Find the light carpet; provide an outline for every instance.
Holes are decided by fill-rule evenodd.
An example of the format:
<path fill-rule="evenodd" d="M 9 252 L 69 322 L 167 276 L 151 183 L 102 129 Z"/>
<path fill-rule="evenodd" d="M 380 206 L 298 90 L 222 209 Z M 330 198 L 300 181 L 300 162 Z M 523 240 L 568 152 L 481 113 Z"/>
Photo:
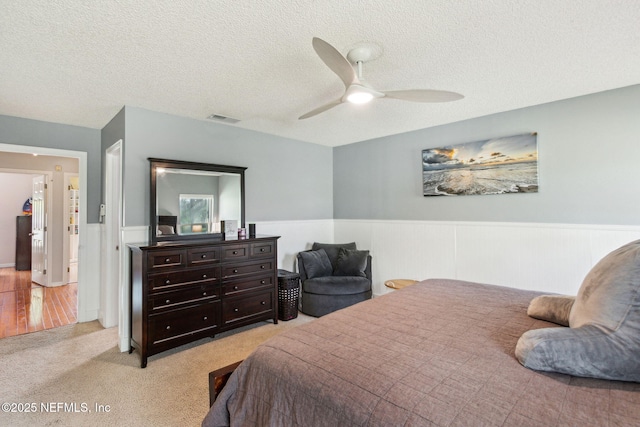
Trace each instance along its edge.
<path fill-rule="evenodd" d="M 0 415 L 0 425 L 5 426 L 199 426 L 209 408 L 208 373 L 244 358 L 263 342 L 279 333 L 315 319 L 301 314 L 295 319 L 280 323 L 263 322 L 218 335 L 213 339 L 208 338 L 150 357 L 146 368 L 141 370 L 139 353 L 121 353 L 117 347 L 118 337 L 117 328 L 103 329 L 97 321 L 71 325 L 25 335 L 5 338 L 0 341 L 0 400 L 3 405 Z"/>

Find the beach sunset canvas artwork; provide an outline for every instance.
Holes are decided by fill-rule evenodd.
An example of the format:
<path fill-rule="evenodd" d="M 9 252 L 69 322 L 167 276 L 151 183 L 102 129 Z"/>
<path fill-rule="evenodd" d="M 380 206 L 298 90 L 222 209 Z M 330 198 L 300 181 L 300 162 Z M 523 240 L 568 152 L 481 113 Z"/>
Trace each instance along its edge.
<path fill-rule="evenodd" d="M 525 134 L 491 139 L 438 148 L 426 149 L 422 151 L 423 187 L 423 196 L 432 196 L 477 195 L 538 192 L 538 166 L 537 133 Z"/>

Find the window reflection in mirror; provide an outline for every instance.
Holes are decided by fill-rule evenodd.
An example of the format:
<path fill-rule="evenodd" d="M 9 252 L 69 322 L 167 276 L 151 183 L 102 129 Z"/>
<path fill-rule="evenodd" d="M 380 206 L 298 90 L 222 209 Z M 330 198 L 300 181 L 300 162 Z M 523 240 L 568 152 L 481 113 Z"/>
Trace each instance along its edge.
<path fill-rule="evenodd" d="M 212 225 L 218 220 L 213 216 L 214 208 L 214 196 L 210 194 L 179 194 L 179 211 L 178 220 L 179 234 L 202 233 L 209 233 L 212 229 Z"/>

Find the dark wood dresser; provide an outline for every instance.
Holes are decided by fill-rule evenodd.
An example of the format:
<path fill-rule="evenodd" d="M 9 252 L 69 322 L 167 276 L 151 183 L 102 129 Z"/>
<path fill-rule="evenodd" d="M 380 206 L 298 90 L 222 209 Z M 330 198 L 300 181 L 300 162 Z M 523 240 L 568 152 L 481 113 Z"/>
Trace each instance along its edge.
<path fill-rule="evenodd" d="M 212 337 L 217 333 L 260 321 L 271 320 L 277 324 L 277 236 L 258 236 L 254 238 L 231 240 L 161 242 L 152 246 L 129 245 L 131 253 L 131 352 L 136 348 L 141 354 L 141 368 L 146 367 L 147 357 L 205 337 Z"/>
<path fill-rule="evenodd" d="M 19 271 L 27 270 L 31 270 L 32 250 L 32 216 L 17 216 L 16 231 L 16 246 L 15 265 L 15 269 Z"/>

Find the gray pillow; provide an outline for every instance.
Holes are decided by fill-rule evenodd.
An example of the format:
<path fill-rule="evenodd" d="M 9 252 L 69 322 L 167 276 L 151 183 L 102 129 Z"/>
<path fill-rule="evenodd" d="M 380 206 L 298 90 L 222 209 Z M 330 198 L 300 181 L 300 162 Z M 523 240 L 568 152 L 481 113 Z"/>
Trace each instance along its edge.
<path fill-rule="evenodd" d="M 357 249 L 355 242 L 347 243 L 330 244 L 326 243 L 322 243 L 314 242 L 312 246 L 312 250 L 324 249 L 332 265 L 333 269 L 335 269 L 337 261 L 338 253 L 341 248 L 353 250 Z"/>
<path fill-rule="evenodd" d="M 576 298 L 572 296 L 556 295 L 543 295 L 533 299 L 530 303 L 528 308 L 527 313 L 531 317 L 565 326 L 569 326 L 569 314 Z"/>
<path fill-rule="evenodd" d="M 569 328 L 546 328 L 528 331 L 521 336 L 516 347 L 516 357 L 526 367 L 536 370 L 557 372 L 579 376 L 616 380 L 640 382 L 640 298 L 640 240 L 625 245 L 609 254 L 596 264 L 584 279 L 569 316 Z"/>
<path fill-rule="evenodd" d="M 351 250 L 343 248 L 340 248 L 336 262 L 336 267 L 332 274 L 335 276 L 359 276 L 366 277 L 365 271 L 367 264 L 369 252 L 368 250 Z"/>
<path fill-rule="evenodd" d="M 170 225 L 158 225 L 158 234 L 161 235 L 174 235 L 175 233 L 174 227 Z"/>
<path fill-rule="evenodd" d="M 595 324 L 613 330 L 617 329 L 629 314 L 634 302 L 640 302 L 640 239 L 623 246 L 607 255 L 595 265 L 585 278 L 579 290 L 569 318 L 570 326 L 574 328 L 589 324 Z M 635 304 L 636 311 L 640 308 Z"/>
<path fill-rule="evenodd" d="M 302 260 L 304 269 L 308 278 L 323 277 L 332 275 L 333 269 L 328 257 L 324 249 L 320 249 L 318 250 L 305 251 L 299 253 Z"/>

